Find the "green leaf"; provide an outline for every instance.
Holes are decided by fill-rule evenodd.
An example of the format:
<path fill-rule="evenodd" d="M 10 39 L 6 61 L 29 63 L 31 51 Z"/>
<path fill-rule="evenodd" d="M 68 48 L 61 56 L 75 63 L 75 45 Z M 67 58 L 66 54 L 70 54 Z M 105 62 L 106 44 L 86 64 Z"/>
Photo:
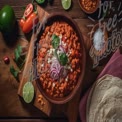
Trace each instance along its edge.
<path fill-rule="evenodd" d="M 52 40 L 54 40 L 57 36 L 54 34 L 52 36 Z"/>
<path fill-rule="evenodd" d="M 57 49 L 60 43 L 60 39 L 57 35 L 53 34 L 52 37 L 52 44 L 53 48 Z"/>
<path fill-rule="evenodd" d="M 22 51 L 22 47 L 19 45 L 18 44 L 17 49 L 19 54 L 21 55 Z"/>
<path fill-rule="evenodd" d="M 67 53 L 61 53 L 59 56 L 59 63 L 60 61 L 61 65 L 63 65 L 63 66 L 67 64 L 68 60 L 68 58 L 66 54 Z"/>
<path fill-rule="evenodd" d="M 20 57 L 20 55 L 17 49 L 16 48 L 14 52 L 15 58 L 15 60 L 17 63 Z"/>
<path fill-rule="evenodd" d="M 15 70 L 14 66 L 10 66 L 10 71 L 13 76 L 18 80 L 18 76 L 19 72 L 16 70 Z"/>
<path fill-rule="evenodd" d="M 19 58 L 20 59 L 22 51 L 22 47 L 19 45 L 18 45 L 14 52 L 15 57 L 15 61 L 18 62 Z"/>
<path fill-rule="evenodd" d="M 19 62 L 15 62 L 20 70 L 23 68 L 25 61 L 25 60 L 21 58 L 22 60 L 17 61 Z"/>
<path fill-rule="evenodd" d="M 14 60 L 17 65 L 19 68 L 21 70 L 25 62 L 25 55 L 22 55 L 22 47 L 19 45 L 18 45 L 14 52 L 15 58 Z"/>

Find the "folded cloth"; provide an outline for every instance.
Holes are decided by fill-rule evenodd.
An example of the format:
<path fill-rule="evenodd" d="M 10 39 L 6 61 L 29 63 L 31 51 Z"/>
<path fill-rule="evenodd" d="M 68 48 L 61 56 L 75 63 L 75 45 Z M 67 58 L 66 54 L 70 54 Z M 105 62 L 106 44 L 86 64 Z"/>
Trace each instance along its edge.
<path fill-rule="evenodd" d="M 117 50 L 113 55 L 110 60 L 105 67 L 98 77 L 97 79 L 98 79 L 105 75 L 106 74 L 112 75 L 116 77 L 120 77 L 118 78 L 122 79 L 122 53 L 121 55 L 119 50 Z"/>
<path fill-rule="evenodd" d="M 103 70 L 100 74 L 97 79 L 98 79 L 105 75 L 106 74 L 112 75 L 113 76 L 118 77 L 122 79 L 122 56 L 119 51 L 118 49 L 113 55 Z M 91 87 L 86 93 L 82 99 L 81 98 L 79 109 L 80 117 L 82 122 L 86 122 L 86 107 L 87 99 L 89 95 L 90 91 L 92 87 L 91 85 Z"/>

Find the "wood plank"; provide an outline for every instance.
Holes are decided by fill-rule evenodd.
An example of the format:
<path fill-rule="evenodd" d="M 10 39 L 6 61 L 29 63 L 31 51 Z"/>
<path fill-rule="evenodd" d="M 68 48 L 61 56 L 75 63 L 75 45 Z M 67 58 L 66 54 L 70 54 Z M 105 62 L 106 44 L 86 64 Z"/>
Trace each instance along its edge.
<path fill-rule="evenodd" d="M 19 86 L 18 93 L 21 97 L 22 95 L 22 90 L 24 85 L 28 80 L 30 78 L 30 74 L 28 72 L 32 66 L 33 53 L 34 49 L 35 39 L 37 38 L 35 33 L 33 33 L 30 43 L 30 44 L 28 52 L 26 59 L 26 61 L 23 72 L 22 78 Z M 51 112 L 52 105 L 44 98 L 38 89 L 35 81 L 33 81 L 33 83 L 35 91 L 35 96 L 34 105 L 39 109 L 45 113 L 45 114 L 49 116 Z M 44 17 L 48 16 L 48 13 L 44 11 L 44 10 L 39 7 L 37 9 L 40 14 L 39 13 L 39 18 L 40 22 L 42 22 Z M 42 106 L 40 102 L 38 102 L 39 95 L 43 97 L 43 99 L 42 97 L 44 103 L 46 104 Z"/>
<path fill-rule="evenodd" d="M 33 0 L 0 0 L 0 8 L 5 5 L 18 6 L 25 6 Z"/>

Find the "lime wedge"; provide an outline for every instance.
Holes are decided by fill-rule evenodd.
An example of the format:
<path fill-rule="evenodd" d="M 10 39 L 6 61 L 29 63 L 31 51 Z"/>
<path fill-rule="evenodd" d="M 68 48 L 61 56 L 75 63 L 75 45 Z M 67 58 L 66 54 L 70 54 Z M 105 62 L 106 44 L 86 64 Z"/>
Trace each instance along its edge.
<path fill-rule="evenodd" d="M 26 103 L 29 103 L 33 100 L 34 96 L 34 87 L 32 83 L 31 82 L 27 82 L 24 84 L 23 91 L 23 98 Z"/>
<path fill-rule="evenodd" d="M 66 10 L 68 10 L 70 8 L 71 4 L 71 0 L 61 0 L 63 8 Z"/>

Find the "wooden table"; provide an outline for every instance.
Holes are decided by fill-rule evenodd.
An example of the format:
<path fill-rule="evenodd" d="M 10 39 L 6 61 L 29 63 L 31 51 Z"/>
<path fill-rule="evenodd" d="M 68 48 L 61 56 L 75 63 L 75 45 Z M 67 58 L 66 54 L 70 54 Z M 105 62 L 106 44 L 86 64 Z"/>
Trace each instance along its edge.
<path fill-rule="evenodd" d="M 17 43 L 29 45 L 29 42 L 25 40 L 23 40 L 23 37 L 30 41 L 31 37 L 31 34 L 24 36 L 20 29 L 19 32 L 17 35 L 17 41 L 14 45 L 10 47 L 6 45 L 3 37 L 1 33 L 0 34 L 0 117 L 10 117 L 21 118 L 25 119 L 29 117 L 38 119 L 43 118 L 47 118 L 47 116 L 40 111 L 40 110 L 33 106 L 29 104 L 24 103 L 18 96 L 17 94 L 19 85 L 19 82 L 16 81 L 10 73 L 9 70 L 9 66 L 14 64 L 16 68 L 16 66 L 12 59 L 14 49 L 16 48 Z M 78 1 L 79 0 L 72 0 L 72 6 L 70 10 L 69 11 L 65 11 L 62 7 L 61 2 L 60 0 L 54 0 L 54 2 L 52 6 L 48 4 L 49 5 L 41 6 L 45 9 L 44 10 L 51 14 L 52 13 L 57 12 L 61 12 L 69 16 L 75 20 L 79 27 L 83 36 L 85 46 L 86 50 L 86 58 L 87 56 L 86 63 L 86 70 L 84 79 L 84 83 L 82 88 L 82 92 L 81 97 L 83 94 L 95 80 L 98 75 L 104 67 L 104 66 L 108 60 L 103 60 L 102 66 L 97 67 L 97 70 L 92 70 L 92 61 L 89 55 L 89 50 L 92 44 L 89 38 L 88 34 L 91 30 L 91 28 L 88 28 L 87 25 L 93 23 L 92 21 L 88 19 L 87 15 L 85 14 L 84 13 L 79 6 Z M 23 13 L 24 12 L 23 7 L 27 5 L 32 0 L 17 0 L 19 1 L 11 0 L 0 0 L 0 8 L 7 4 L 11 5 L 14 9 L 17 20 L 18 20 L 22 17 Z M 9 56 L 9 57 L 11 61 L 9 65 L 5 65 L 3 61 L 3 57 L 6 55 Z M 54 118 L 63 118 L 65 117 L 61 114 L 55 115 L 54 114 L 50 116 Z M 73 115 L 76 119 L 77 117 L 74 112 L 70 112 L 69 117 L 70 116 L 72 120 Z M 74 106 L 78 107 L 79 104 L 78 104 Z M 57 112 L 59 108 L 57 106 Z M 55 114 L 57 113 L 55 112 L 54 112 Z M 74 122 L 76 121 L 71 121 Z"/>

